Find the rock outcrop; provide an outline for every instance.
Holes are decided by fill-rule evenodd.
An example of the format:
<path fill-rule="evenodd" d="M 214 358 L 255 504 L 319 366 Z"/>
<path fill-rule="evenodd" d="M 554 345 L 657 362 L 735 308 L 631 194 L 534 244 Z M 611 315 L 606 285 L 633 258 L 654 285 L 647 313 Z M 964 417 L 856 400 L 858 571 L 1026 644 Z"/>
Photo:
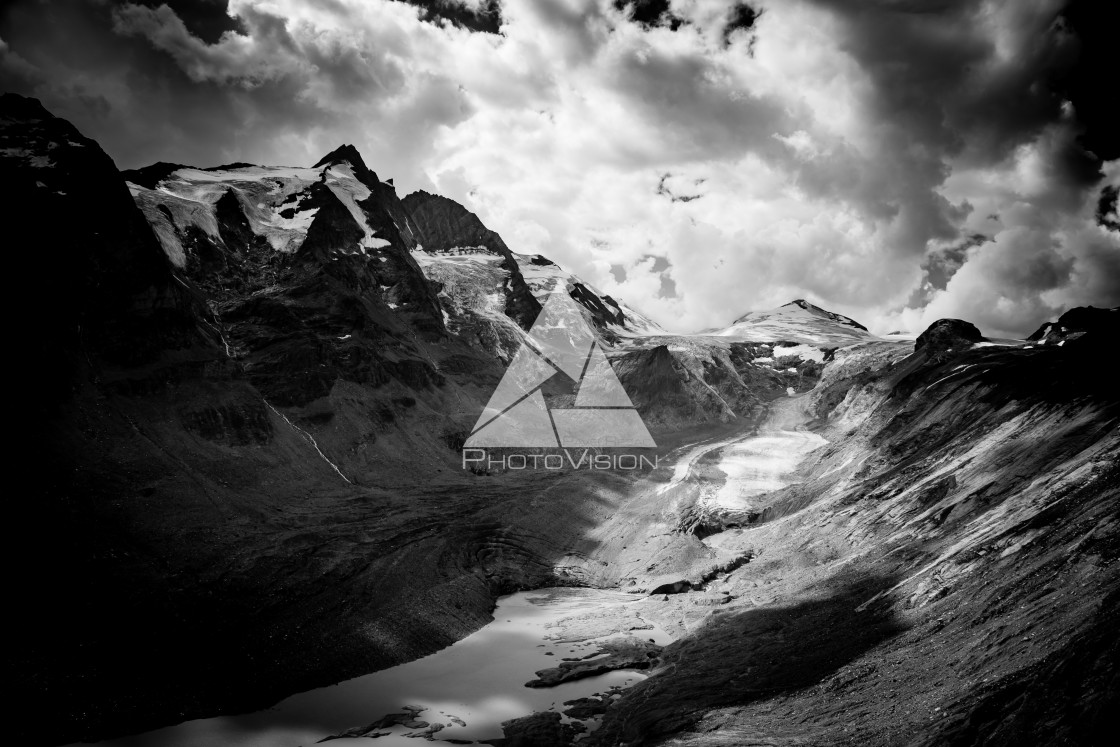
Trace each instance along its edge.
<path fill-rule="evenodd" d="M 966 321 L 957 319 L 941 319 L 931 324 L 917 339 L 914 346 L 915 351 L 924 351 L 928 355 L 933 356 L 967 349 L 976 343 L 981 342 L 985 339 L 976 326 Z"/>
<path fill-rule="evenodd" d="M 1108 309 L 1089 306 L 1073 308 L 1062 314 L 1056 322 L 1043 324 L 1028 337 L 1028 341 L 1044 344 L 1057 344 L 1069 340 L 1074 340 L 1090 332 L 1098 336 L 1101 340 L 1108 338 L 1116 341 L 1120 336 L 1120 306 Z"/>
<path fill-rule="evenodd" d="M 661 647 L 651 642 L 629 636 L 618 640 L 610 640 L 599 645 L 598 656 L 590 660 L 563 661 L 557 667 L 536 671 L 536 678 L 526 683 L 525 687 L 536 688 L 545 688 L 618 670 L 627 669 L 644 670 L 654 665 Z"/>
<path fill-rule="evenodd" d="M 482 742 L 497 747 L 565 747 L 571 744 L 580 731 L 574 725 L 561 723 L 561 714 L 554 712 L 534 713 L 534 714 L 502 723 L 504 738 L 489 740 Z"/>

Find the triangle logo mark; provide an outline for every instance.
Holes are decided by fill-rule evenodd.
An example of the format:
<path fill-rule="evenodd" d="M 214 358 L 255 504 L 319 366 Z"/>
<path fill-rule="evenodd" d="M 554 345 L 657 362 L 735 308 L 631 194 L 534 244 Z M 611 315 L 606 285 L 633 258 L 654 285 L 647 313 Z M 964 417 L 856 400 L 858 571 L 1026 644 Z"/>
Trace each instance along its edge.
<path fill-rule="evenodd" d="M 593 334 L 579 307 L 559 281 L 492 395 L 463 447 L 656 447 L 655 443 Z M 579 384 L 574 408 L 548 409 L 541 387 L 557 373 L 563 373 Z"/>

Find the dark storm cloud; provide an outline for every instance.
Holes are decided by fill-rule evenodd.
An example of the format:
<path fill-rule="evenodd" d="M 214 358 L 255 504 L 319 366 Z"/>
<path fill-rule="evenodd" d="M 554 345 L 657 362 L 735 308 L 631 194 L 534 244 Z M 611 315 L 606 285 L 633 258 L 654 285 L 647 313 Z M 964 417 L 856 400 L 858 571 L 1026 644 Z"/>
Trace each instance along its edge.
<path fill-rule="evenodd" d="M 1075 0 L 1062 9 L 1061 20 L 1079 40 L 1079 53 L 1076 63 L 1056 80 L 1057 87 L 1073 104 L 1083 128 L 1078 140 L 1099 159 L 1108 160 L 1120 158 L 1120 108 L 1116 104 L 1117 53 L 1114 40 L 1119 18 L 1116 4 L 1094 0 Z"/>
<path fill-rule="evenodd" d="M 894 250 L 921 258 L 922 282 L 910 301 L 920 308 L 939 291 L 945 291 L 952 276 L 968 261 L 970 203 L 947 200 L 949 176 L 971 170 L 1006 171 L 1016 160 L 1031 173 L 1029 191 L 1018 198 L 1030 211 L 1017 210 L 992 250 L 979 252 L 974 259 L 984 269 L 988 293 L 1003 300 L 998 308 L 980 308 L 981 321 L 1007 329 L 1015 316 L 1044 314 L 1041 294 L 1064 288 L 1079 278 L 1107 270 L 1109 252 L 1076 249 L 1090 240 L 1070 234 L 1066 218 L 1081 211 L 1101 177 L 1099 161 L 1076 136 L 1076 106 L 1068 103 L 1071 75 L 1086 58 L 1084 46 L 1061 15 L 1061 2 L 1014 3 L 1001 6 L 998 14 L 982 0 L 812 0 L 839 21 L 839 46 L 856 61 L 872 85 L 866 102 L 872 121 L 880 123 L 882 168 L 874 168 L 858 156 L 846 157 L 842 150 L 830 157 L 850 161 L 847 172 L 855 176 L 847 188 L 836 181 L 837 170 L 816 165 L 803 171 L 803 183 L 815 193 L 855 202 L 870 215 L 888 216 L 893 212 Z M 930 249 L 949 242 L 951 249 Z"/>
<path fill-rule="evenodd" d="M 188 30 L 204 42 L 210 44 L 217 42 L 223 33 L 230 31 L 245 33 L 246 29 L 239 19 L 230 16 L 228 10 L 228 0 L 136 0 L 136 4 L 154 9 L 166 4 L 183 22 Z M 118 0 L 117 5 L 123 4 L 123 0 Z"/>
<path fill-rule="evenodd" d="M 476 31 L 495 34 L 499 33 L 502 20 L 500 0 L 486 0 L 474 8 L 464 3 L 453 0 L 398 0 L 422 9 L 420 19 L 430 22 L 446 21 L 456 26 Z"/>
<path fill-rule="evenodd" d="M 952 276 L 964 263 L 969 249 L 981 245 L 991 239 L 983 234 L 973 234 L 954 245 L 931 252 L 922 265 L 929 285 L 936 290 L 944 290 Z"/>
<path fill-rule="evenodd" d="M 1043 126 L 1060 118 L 1064 101 L 1060 83 L 1073 70 L 1081 50 L 1077 40 L 1059 20 L 1056 10 L 1024 3 L 999 20 L 997 28 L 983 0 L 813 0 L 821 6 L 830 9 L 843 23 L 844 35 L 840 44 L 874 80 L 876 112 L 935 154 L 958 156 L 969 165 L 999 162 L 1020 145 L 1030 141 Z M 1000 48 L 999 37 L 1003 37 L 1010 50 Z"/>
<path fill-rule="evenodd" d="M 990 237 L 980 234 L 973 234 L 948 246 L 934 250 L 927 255 L 920 265 L 923 275 L 922 283 L 915 291 L 907 305 L 914 308 L 919 308 L 925 305 L 935 291 L 944 291 L 952 277 L 965 263 L 969 250 L 990 240 Z"/>
<path fill-rule="evenodd" d="M 873 111 L 935 157 L 961 154 L 973 162 L 997 162 L 1036 134 L 1039 128 L 1059 117 L 1062 101 L 1046 80 L 1072 65 L 1076 50 L 1071 37 L 1057 29 L 1049 29 L 1052 19 L 1032 16 L 1014 19 L 1019 28 L 1000 29 L 999 33 L 1031 35 L 1036 42 L 1013 59 L 1003 60 L 983 17 L 983 3 L 979 0 L 925 2 L 815 0 L 834 11 L 843 22 L 842 47 L 855 58 L 874 83 Z"/>
<path fill-rule="evenodd" d="M 669 0 L 612 0 L 615 9 L 626 14 L 633 21 L 648 29 L 659 26 L 675 30 L 685 23 L 684 19 L 674 14 L 671 9 L 671 4 Z"/>
<path fill-rule="evenodd" d="M 670 0 L 611 0 L 612 7 L 631 22 L 647 30 L 661 28 L 675 31 L 694 25 L 694 20 L 688 16 L 688 12 L 695 12 L 697 8 L 682 5 L 680 9 L 686 15 L 677 15 Z M 724 48 L 729 47 L 737 32 L 746 32 L 753 28 L 761 12 L 745 2 L 740 1 L 727 4 L 718 34 Z"/>
<path fill-rule="evenodd" d="M 733 35 L 737 32 L 746 32 L 753 28 L 759 16 L 759 11 L 744 2 L 737 2 L 732 7 L 727 22 L 722 31 L 722 38 L 725 47 L 731 44 Z"/>
<path fill-rule="evenodd" d="M 231 161 L 290 162 L 292 151 L 300 150 L 302 160 L 313 160 L 342 141 L 369 142 L 365 128 L 376 119 L 376 104 L 383 103 L 409 127 L 409 137 L 383 146 L 395 156 L 380 163 L 389 170 L 401 168 L 415 148 L 424 148 L 424 135 L 467 114 L 457 87 L 438 80 L 405 101 L 398 100 L 409 84 L 400 60 L 408 45 L 388 24 L 381 37 L 318 33 L 297 40 L 288 19 L 250 6 L 240 6 L 237 20 L 221 25 L 225 3 L 115 3 L 62 2 L 47 4 L 28 2 L 9 8 L 3 17 L 0 35 L 7 44 L 0 74 L 4 88 L 39 97 L 47 107 L 98 140 L 125 169 L 163 160 L 202 166 Z M 352 8 L 336 5 L 323 11 L 345 19 Z"/>
<path fill-rule="evenodd" d="M 298 100 L 298 86 L 280 79 L 251 91 L 241 88 L 230 89 L 218 81 L 200 79 L 183 69 L 166 49 L 158 49 L 143 36 L 118 33 L 121 23 L 114 7 L 80 2 L 62 2 L 49 4 L 26 3 L 7 14 L 0 33 L 13 50 L 33 66 L 33 73 L 20 80 L 13 80 L 7 65 L 5 85 L 40 97 L 49 109 L 67 118 L 96 139 L 125 167 L 141 166 L 160 159 L 203 165 L 232 156 L 228 149 L 236 146 L 236 133 L 243 128 L 248 106 L 258 120 L 274 120 L 278 128 L 307 127 L 324 114 Z M 200 40 L 181 23 L 168 25 L 163 34 L 165 48 Z M 95 110 L 84 104 L 89 96 L 104 102 Z M 178 18 L 167 8 L 167 20 Z"/>
<path fill-rule="evenodd" d="M 1120 231 L 1120 212 L 1118 212 L 1118 195 L 1120 191 L 1116 186 L 1107 185 L 1103 188 L 1099 198 L 1095 215 L 1098 225 L 1112 231 Z"/>

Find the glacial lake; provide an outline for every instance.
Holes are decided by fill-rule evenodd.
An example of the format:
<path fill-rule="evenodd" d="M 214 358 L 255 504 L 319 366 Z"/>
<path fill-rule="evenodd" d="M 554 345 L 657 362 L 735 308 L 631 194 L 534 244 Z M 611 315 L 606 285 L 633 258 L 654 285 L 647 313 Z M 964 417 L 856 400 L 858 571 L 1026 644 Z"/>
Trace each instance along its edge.
<path fill-rule="evenodd" d="M 547 688 L 525 688 L 536 671 L 557 666 L 564 657 L 584 657 L 598 649 L 595 641 L 568 643 L 554 640 L 557 631 L 547 626 L 572 615 L 609 612 L 638 603 L 642 597 L 618 592 L 588 589 L 558 588 L 522 592 L 499 598 L 492 622 L 465 639 L 424 658 L 334 685 L 291 696 L 270 709 L 245 715 L 200 719 L 138 735 L 97 743 L 106 747 L 290 747 L 312 745 L 327 737 L 412 707 L 418 720 L 445 727 L 433 735 L 436 745 L 451 740 L 484 740 L 502 737 L 501 722 L 539 711 L 564 710 L 563 702 L 634 684 L 647 676 L 636 670 L 616 671 Z M 427 740 L 404 736 L 424 730 L 398 725 L 377 730 L 390 733 L 372 740 L 367 737 L 333 739 L 326 744 L 384 747 L 417 747 Z M 635 630 L 632 635 L 664 645 L 673 639 L 655 626 L 653 630 Z"/>

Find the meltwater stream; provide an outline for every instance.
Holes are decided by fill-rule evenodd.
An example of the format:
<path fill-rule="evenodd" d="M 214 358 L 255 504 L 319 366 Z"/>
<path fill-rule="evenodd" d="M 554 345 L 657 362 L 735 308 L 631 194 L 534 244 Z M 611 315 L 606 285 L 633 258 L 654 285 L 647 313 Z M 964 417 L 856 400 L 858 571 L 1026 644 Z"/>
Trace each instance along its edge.
<path fill-rule="evenodd" d="M 428 657 L 334 685 L 295 695 L 269 709 L 247 715 L 196 720 L 136 736 L 102 742 L 106 747 L 293 747 L 309 745 L 353 727 L 366 725 L 409 707 L 417 720 L 444 727 L 430 736 L 435 742 L 488 740 L 502 736 L 501 722 L 539 711 L 564 710 L 563 702 L 608 691 L 612 686 L 626 686 L 646 677 L 634 670 L 616 671 L 548 688 L 525 688 L 535 671 L 557 666 L 564 657 L 580 657 L 593 653 L 603 639 L 574 643 L 556 641 L 556 630 L 547 626 L 574 615 L 616 613 L 642 600 L 633 594 L 589 589 L 557 588 L 517 593 L 499 599 L 492 622 L 470 636 Z M 330 740 L 329 745 L 359 744 L 380 747 L 416 747 L 425 740 L 404 736 L 425 730 L 398 725 L 376 731 L 389 733 L 372 741 L 367 737 Z M 670 643 L 672 637 L 655 626 L 632 633 L 660 644 Z"/>

